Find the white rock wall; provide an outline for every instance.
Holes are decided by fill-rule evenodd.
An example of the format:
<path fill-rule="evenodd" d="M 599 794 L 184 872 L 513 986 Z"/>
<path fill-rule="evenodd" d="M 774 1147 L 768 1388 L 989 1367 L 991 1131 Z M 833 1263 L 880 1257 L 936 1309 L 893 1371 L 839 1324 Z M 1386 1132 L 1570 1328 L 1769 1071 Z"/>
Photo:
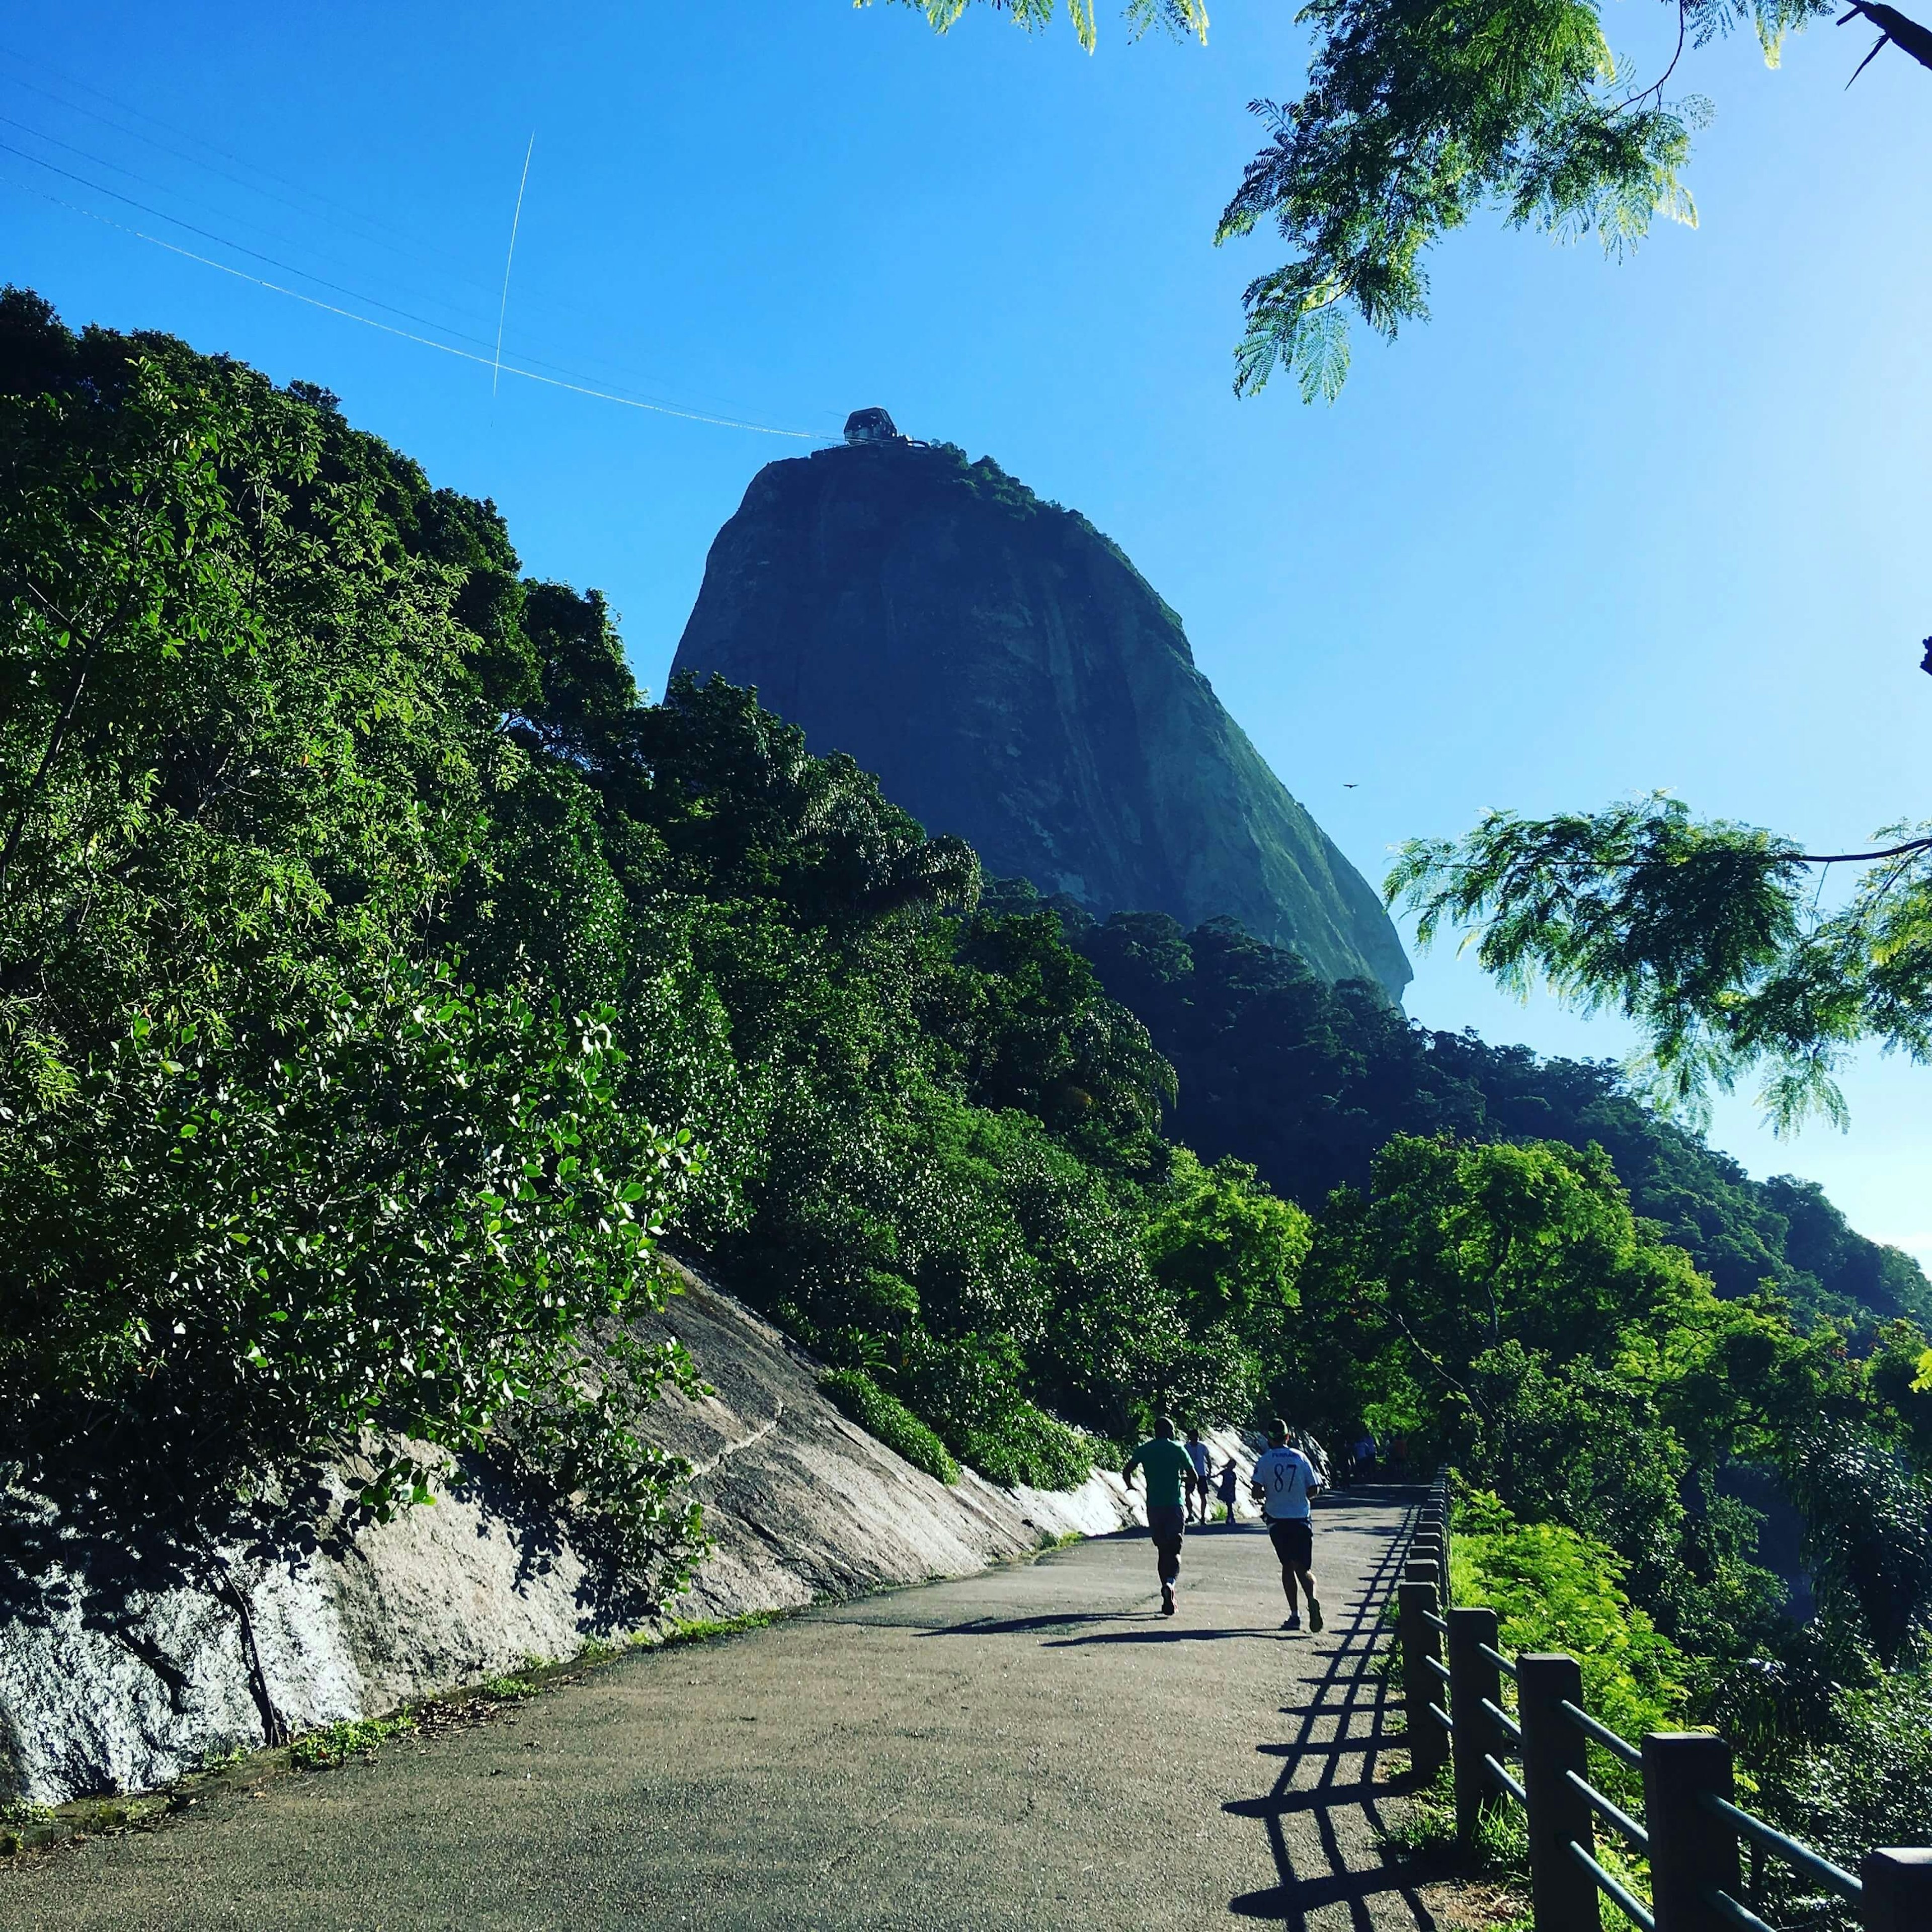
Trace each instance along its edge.
<path fill-rule="evenodd" d="M 183 1586 L 140 1599 L 121 1632 L 88 1628 L 75 1607 L 50 1600 L 44 1617 L 0 1623 L 0 1796 L 52 1804 L 82 1795 L 149 1790 L 198 1767 L 207 1754 L 268 1742 L 260 1692 L 290 1733 L 390 1710 L 406 1700 L 514 1669 L 526 1658 L 568 1658 L 605 1628 L 584 1565 L 549 1522 L 530 1518 L 483 1471 L 470 1468 L 453 1494 L 358 1533 L 343 1552 L 265 1565 L 229 1552 L 231 1573 L 246 1604 L 260 1677 L 252 1678 L 240 1617 L 211 1593 Z M 729 1297 L 689 1276 L 664 1325 L 683 1340 L 716 1394 L 696 1402 L 668 1397 L 651 1412 L 652 1434 L 691 1460 L 715 1547 L 673 1610 L 679 1616 L 722 1618 L 974 1571 L 1068 1533 L 1108 1534 L 1144 1516 L 1117 1475 L 1097 1472 L 1073 1492 L 1002 1491 L 968 1472 L 951 1488 L 921 1473 L 838 1414 L 816 1390 L 816 1368 L 792 1343 Z M 335 1509 L 352 1495 L 352 1472 L 335 1480 Z M 1217 1459 L 1246 1451 L 1229 1436 L 1215 1438 Z"/>

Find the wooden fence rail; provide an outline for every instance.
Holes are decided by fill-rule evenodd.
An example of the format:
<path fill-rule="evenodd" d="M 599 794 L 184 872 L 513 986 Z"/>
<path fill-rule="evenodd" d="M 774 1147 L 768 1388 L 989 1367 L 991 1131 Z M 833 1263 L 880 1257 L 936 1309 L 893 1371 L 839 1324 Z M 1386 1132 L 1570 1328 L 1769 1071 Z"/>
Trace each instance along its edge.
<path fill-rule="evenodd" d="M 1466 1843 L 1486 1817 L 1514 1803 L 1526 1816 L 1533 1912 L 1540 1932 L 1601 1932 L 1601 1899 L 1646 1932 L 1777 1932 L 1742 1902 L 1741 1846 L 1784 1860 L 1819 1890 L 1856 1904 L 1864 1932 L 1932 1932 L 1932 1848 L 1883 1848 L 1867 1853 L 1856 1876 L 1736 1804 L 1731 1744 L 1715 1732 L 1655 1732 L 1634 1745 L 1587 1712 L 1578 1660 L 1562 1654 L 1504 1655 L 1498 1647 L 1496 1612 L 1487 1607 L 1453 1604 L 1450 1582 L 1450 1526 L 1448 1472 L 1440 1473 L 1418 1516 L 1397 1596 L 1411 1762 L 1424 1780 L 1450 1767 L 1458 1834 Z M 1594 1742 L 1642 1776 L 1643 1819 L 1634 1817 L 1589 1781 L 1587 1747 Z M 1597 1857 L 1598 1824 L 1608 1826 L 1649 1863 L 1652 1900 L 1647 1905 Z M 1504 1708 L 1504 1680 L 1516 1686 L 1516 1715 Z"/>

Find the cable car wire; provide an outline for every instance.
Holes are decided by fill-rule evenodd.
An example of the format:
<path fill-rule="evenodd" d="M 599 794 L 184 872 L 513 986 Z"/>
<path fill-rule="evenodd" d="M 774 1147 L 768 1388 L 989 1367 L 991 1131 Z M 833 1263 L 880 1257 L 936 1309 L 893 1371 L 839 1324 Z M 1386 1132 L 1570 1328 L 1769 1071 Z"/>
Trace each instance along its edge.
<path fill-rule="evenodd" d="M 22 182 L 8 184 L 22 192 L 230 277 L 373 329 L 485 368 L 492 368 L 494 358 L 409 331 L 254 274 Z M 783 428 L 641 400 L 505 362 L 500 364 L 501 373 L 622 406 L 706 424 L 796 440 L 821 442 L 834 440 L 824 433 Z"/>

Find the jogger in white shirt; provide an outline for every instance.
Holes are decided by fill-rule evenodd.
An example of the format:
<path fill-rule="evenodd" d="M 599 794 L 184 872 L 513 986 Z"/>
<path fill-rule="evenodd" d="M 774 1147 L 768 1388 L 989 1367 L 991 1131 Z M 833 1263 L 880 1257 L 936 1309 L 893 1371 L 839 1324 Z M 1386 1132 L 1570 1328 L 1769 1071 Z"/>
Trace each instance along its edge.
<path fill-rule="evenodd" d="M 1207 1446 L 1202 1442 L 1197 1427 L 1189 1427 L 1184 1446 L 1196 1472 L 1197 1484 L 1188 1493 L 1187 1506 L 1190 1518 L 1197 1516 L 1204 1526 L 1207 1523 L 1210 1510 L 1209 1475 L 1210 1458 Z"/>
<path fill-rule="evenodd" d="M 1297 1630 L 1300 1628 L 1297 1582 L 1307 1594 L 1310 1629 L 1318 1633 L 1323 1628 L 1323 1618 L 1312 1572 L 1312 1498 L 1322 1487 L 1314 1466 L 1300 1450 L 1288 1448 L 1287 1424 L 1278 1419 L 1269 1426 L 1270 1449 L 1258 1459 L 1251 1474 L 1251 1493 L 1262 1505 L 1271 1541 L 1279 1559 L 1288 1612 L 1282 1628 Z"/>

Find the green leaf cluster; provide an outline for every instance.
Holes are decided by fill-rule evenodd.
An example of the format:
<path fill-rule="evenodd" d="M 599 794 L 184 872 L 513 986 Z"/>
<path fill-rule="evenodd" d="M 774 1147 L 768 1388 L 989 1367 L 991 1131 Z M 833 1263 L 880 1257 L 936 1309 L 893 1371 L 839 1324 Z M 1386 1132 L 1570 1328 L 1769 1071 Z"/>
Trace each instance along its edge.
<path fill-rule="evenodd" d="M 1768 66 L 1778 66 L 1784 38 L 1834 11 L 1820 0 L 1676 0 L 1674 51 L 1648 76 L 1614 53 L 1595 0 L 1308 0 L 1295 16 L 1313 42 L 1304 91 L 1294 100 L 1252 100 L 1268 136 L 1221 217 L 1215 238 L 1224 243 L 1271 223 L 1294 250 L 1288 262 L 1251 280 L 1243 294 L 1247 326 L 1236 351 L 1236 392 L 1258 392 L 1280 370 L 1295 378 L 1305 400 L 1334 400 L 1347 376 L 1354 320 L 1389 338 L 1427 314 L 1426 250 L 1484 211 L 1566 241 L 1594 232 L 1613 256 L 1643 239 L 1658 216 L 1695 226 L 1696 210 L 1683 180 L 1694 132 L 1708 124 L 1713 110 L 1701 95 L 1666 96 L 1685 52 L 1743 25 L 1756 34 Z M 1932 33 L 1892 7 L 1856 2 L 1840 24 L 1863 14 L 1881 32 L 1867 60 L 1890 44 L 1932 67 Z M 1194 0 L 1130 0 L 1126 14 L 1136 34 L 1154 22 L 1205 40 L 1208 16 Z M 991 0 L 1030 32 L 1051 20 L 1054 0 Z M 962 18 L 971 0 L 908 0 L 942 33 Z M 1095 45 L 1094 15 L 1086 0 L 1070 0 L 1069 14 L 1083 46 Z"/>
<path fill-rule="evenodd" d="M 1165 914 L 1120 914 L 1099 923 L 1069 904 L 1056 904 L 1070 941 L 1090 960 L 1106 992 L 1133 1011 L 1178 1078 L 1178 1099 L 1163 1112 L 1164 1130 L 1207 1159 L 1251 1161 L 1268 1187 L 1314 1212 L 1340 1185 L 1366 1190 L 1374 1156 L 1394 1133 L 1452 1133 L 1465 1140 L 1561 1140 L 1580 1153 L 1594 1144 L 1608 1152 L 1636 1214 L 1688 1253 L 1726 1300 L 1772 1291 L 1789 1301 L 1802 1327 L 1822 1317 L 1849 1323 L 1857 1352 L 1869 1353 L 1885 1323 L 1904 1316 L 1932 1326 L 1932 1288 L 1909 1255 L 1858 1236 L 1815 1184 L 1784 1176 L 1760 1184 L 1679 1119 L 1660 1117 L 1612 1064 L 1542 1059 L 1524 1048 L 1490 1046 L 1469 1033 L 1433 1032 L 1408 1020 L 1371 986 L 1320 982 L 1295 954 L 1265 945 L 1224 920 L 1187 932 Z M 1030 889 L 999 880 L 987 888 L 987 902 L 1016 908 L 1040 904 Z"/>
<path fill-rule="evenodd" d="M 863 1370 L 848 1369 L 829 1372 L 820 1378 L 819 1388 L 843 1412 L 910 1463 L 944 1484 L 952 1484 L 959 1480 L 959 1468 L 938 1436 L 900 1401 L 881 1389 Z"/>
<path fill-rule="evenodd" d="M 1577 1657 L 1582 1667 L 1585 1707 L 1612 1729 L 1633 1741 L 1649 1730 L 1681 1728 L 1688 1707 L 1692 1672 L 1690 1660 L 1632 1600 L 1623 1585 L 1625 1566 L 1615 1550 L 1557 1522 L 1520 1519 L 1492 1493 L 1464 1488 L 1456 1496 L 1451 1553 L 1452 1589 L 1458 1603 L 1492 1606 L 1498 1618 L 1498 1647 L 1505 1653 L 1563 1652 Z M 1607 1754 L 1592 1750 L 1592 1776 L 1604 1790 L 1628 1792 L 1636 1784 L 1635 1775 Z"/>
<path fill-rule="evenodd" d="M 345 425 L 330 399 L 158 338 L 68 332 L 36 297 L 0 295 L 0 568 L 8 619 L 0 658 L 0 1458 L 59 1516 L 9 1514 L 1 1555 L 35 1574 L 63 1560 L 62 1538 L 99 1536 L 97 1585 L 138 1588 L 168 1556 L 225 1588 L 226 1550 L 328 1513 L 322 1457 L 360 1460 L 364 1510 L 429 1500 L 452 1454 L 483 1450 L 550 1490 L 646 1590 L 694 1547 L 696 1516 L 674 1493 L 681 1466 L 638 1435 L 636 1417 L 659 1385 L 692 1380 L 680 1353 L 640 1340 L 633 1319 L 664 1304 L 652 1239 L 696 1168 L 687 1136 L 657 1130 L 622 1101 L 625 1058 L 597 991 L 614 958 L 608 898 L 559 878 L 528 943 L 552 976 L 525 972 L 507 919 L 463 968 L 477 880 L 542 864 L 526 830 L 560 799 L 553 761 L 512 730 L 573 701 L 568 679 L 545 700 L 543 660 L 568 622 L 595 629 L 602 607 L 523 581 L 492 508 L 432 488 L 412 464 Z M 145 1550 L 116 1549 L 113 1523 L 151 1523 Z"/>
<path fill-rule="evenodd" d="M 653 1248 L 665 1231 L 842 1370 L 864 1374 L 996 1480 L 1070 1484 L 1086 1473 L 1093 1427 L 1124 1435 L 1159 1403 L 1244 1415 L 1306 1240 L 1304 1217 L 1232 1168 L 1210 1178 L 1159 1133 L 1172 1072 L 1047 916 L 976 910 L 977 862 L 958 839 L 929 838 L 848 758 L 818 758 L 747 691 L 686 681 L 644 704 L 601 597 L 524 578 L 494 508 L 432 488 L 412 464 L 346 424 L 331 398 L 155 338 L 71 333 L 34 296 L 0 298 L 0 551 L 10 614 L 0 668 L 0 812 L 11 879 L 0 910 L 0 1166 L 9 1293 L 0 1306 L 0 1455 L 81 1515 L 152 1511 L 204 1568 L 252 1523 L 314 1514 L 332 1458 L 362 1458 L 361 1502 L 376 1513 L 432 1498 L 452 1455 L 484 1456 L 548 1489 L 640 1580 L 672 1576 L 698 1526 L 642 1420 L 654 1390 L 691 1372 L 650 1323 L 668 1293 Z M 59 1534 L 16 1524 L 16 1560 L 46 1566 Z M 994 470 L 960 464 L 966 487 L 1004 488 Z"/>
<path fill-rule="evenodd" d="M 1903 825 L 1888 829 L 1897 847 L 1865 866 L 1845 905 L 1826 910 L 1802 848 L 1757 827 L 1694 818 L 1682 801 L 1655 794 L 1598 812 L 1534 820 L 1496 811 L 1461 841 L 1413 840 L 1404 846 L 1385 889 L 1417 910 L 1418 938 L 1427 945 L 1444 922 L 1478 925 L 1478 959 L 1507 987 L 1524 994 L 1540 980 L 1587 1012 L 1607 1006 L 1634 1022 L 1648 1041 L 1646 1062 L 1658 1097 L 1698 1115 L 1748 1071 L 1762 1074 L 1759 1098 L 1774 1124 L 1786 1129 L 1814 1110 L 1843 1124 L 1845 1108 L 1833 1075 L 1852 1045 L 1871 1039 L 1922 1062 L 1932 1058 L 1932 831 Z"/>
<path fill-rule="evenodd" d="M 1422 255 L 1429 245 L 1486 207 L 1499 206 L 1509 224 L 1570 236 L 1596 232 L 1612 254 L 1642 238 L 1657 213 L 1694 224 L 1696 212 L 1681 180 L 1700 106 L 1672 106 L 1634 92 L 1620 70 L 1591 0 L 1514 0 L 1475 8 L 1431 0 L 1312 0 L 1297 16 L 1316 36 L 1306 92 L 1294 103 L 1253 102 L 1270 136 L 1221 218 L 1216 240 L 1245 236 L 1268 220 L 1294 248 L 1293 260 L 1250 282 L 1243 296 L 1248 326 L 1237 355 L 1237 392 L 1262 388 L 1279 365 L 1294 376 L 1306 400 L 1334 398 L 1348 373 L 1349 313 L 1386 338 L 1427 314 Z"/>
<path fill-rule="evenodd" d="M 1136 38 L 1156 25 L 1177 35 L 1188 34 L 1204 42 L 1209 22 L 1202 0 L 1126 0 L 1124 11 L 1131 37 Z M 989 0 L 994 10 L 1006 12 L 1023 31 L 1035 33 L 1050 24 L 1058 9 L 1058 0 Z M 937 32 L 946 33 L 963 16 L 972 0 L 898 0 L 898 3 L 917 8 Z M 1067 16 L 1081 46 L 1090 53 L 1098 40 L 1093 0 L 1067 0 Z M 856 4 L 870 4 L 872 0 L 856 0 Z"/>

